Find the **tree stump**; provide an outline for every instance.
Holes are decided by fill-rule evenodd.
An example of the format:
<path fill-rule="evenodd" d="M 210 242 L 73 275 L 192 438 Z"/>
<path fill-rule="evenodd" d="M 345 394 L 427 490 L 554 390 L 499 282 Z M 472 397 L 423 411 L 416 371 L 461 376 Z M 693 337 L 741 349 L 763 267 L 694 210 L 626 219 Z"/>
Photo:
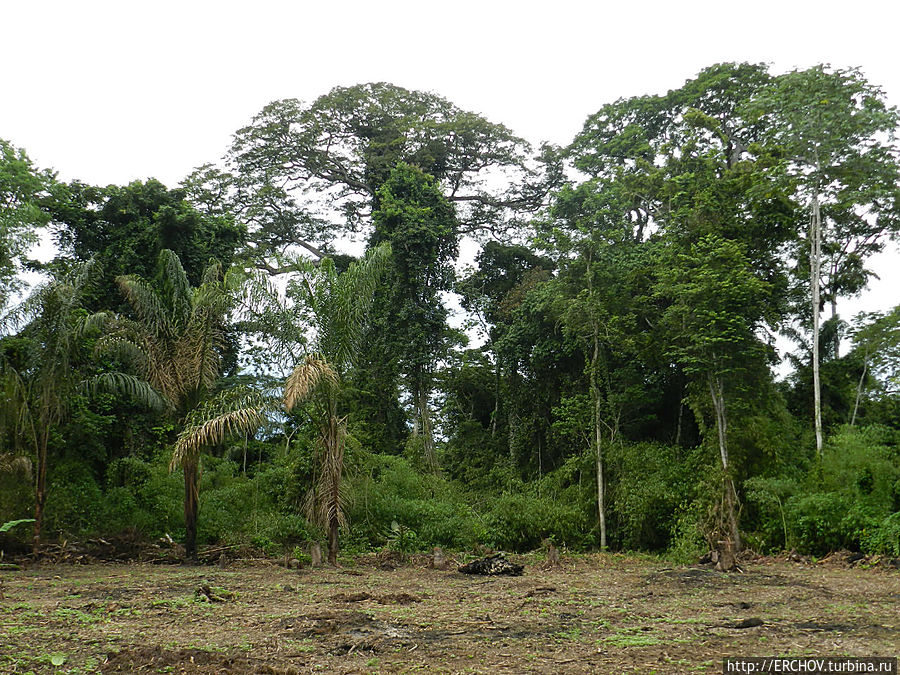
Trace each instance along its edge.
<path fill-rule="evenodd" d="M 734 543 L 729 540 L 719 540 L 716 547 L 717 556 L 716 571 L 729 572 L 738 569 L 735 558 L 735 554 Z"/>
<path fill-rule="evenodd" d="M 322 565 L 323 559 L 322 550 L 320 544 L 317 542 L 312 542 L 309 546 L 309 553 L 311 560 L 311 567 L 317 567 Z"/>
<path fill-rule="evenodd" d="M 440 547 L 434 547 L 430 563 L 430 567 L 439 570 L 446 570 L 448 566 L 448 561 L 446 556 Z"/>

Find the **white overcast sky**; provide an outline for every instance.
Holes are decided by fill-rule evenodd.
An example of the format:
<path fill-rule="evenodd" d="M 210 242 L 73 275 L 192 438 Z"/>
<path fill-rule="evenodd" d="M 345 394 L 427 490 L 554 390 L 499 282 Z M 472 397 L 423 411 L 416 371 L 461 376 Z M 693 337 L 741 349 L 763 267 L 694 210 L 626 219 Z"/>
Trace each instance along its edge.
<path fill-rule="evenodd" d="M 452 2 L 352 1 L 181 1 L 0 0 L 0 137 L 24 148 L 39 166 L 56 169 L 61 177 L 102 185 L 155 177 L 173 187 L 195 166 L 220 159 L 233 133 L 271 100 L 290 97 L 310 101 L 335 86 L 377 81 L 436 92 L 463 108 L 478 112 L 534 142 L 568 143 L 589 114 L 618 97 L 667 92 L 707 66 L 722 61 L 768 62 L 776 72 L 823 63 L 861 67 L 871 82 L 883 87 L 891 104 L 900 105 L 900 5 L 893 0 L 731 2 L 727 0 L 667 2 L 546 0 L 540 3 L 457 0 Z M 848 309 L 887 309 L 900 301 L 900 256 L 895 248 L 876 262 L 882 279 L 868 296 Z"/>

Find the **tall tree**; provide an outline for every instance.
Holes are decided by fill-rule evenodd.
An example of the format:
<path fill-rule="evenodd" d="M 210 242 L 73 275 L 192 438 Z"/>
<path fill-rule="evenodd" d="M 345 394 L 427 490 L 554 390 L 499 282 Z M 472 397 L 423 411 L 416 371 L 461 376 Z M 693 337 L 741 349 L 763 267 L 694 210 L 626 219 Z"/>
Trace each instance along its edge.
<path fill-rule="evenodd" d="M 440 292 L 449 291 L 454 277 L 453 263 L 458 250 L 458 225 L 454 207 L 441 193 L 435 180 L 415 167 L 400 162 L 391 172 L 387 180 L 379 189 L 374 219 L 375 228 L 369 244 L 376 246 L 382 242 L 389 242 L 393 252 L 385 282 L 377 293 L 379 314 L 372 330 L 372 344 L 397 361 L 411 397 L 414 414 L 414 433 L 422 438 L 426 463 L 432 470 L 437 468 L 430 400 L 435 365 L 447 352 L 447 310 L 441 300 Z"/>
<path fill-rule="evenodd" d="M 869 83 L 857 69 L 840 70 L 820 65 L 807 70 L 790 72 L 778 78 L 757 95 L 749 108 L 766 127 L 765 145 L 773 164 L 769 175 L 779 188 L 792 194 L 809 214 L 805 241 L 808 248 L 815 432 L 817 454 L 822 455 L 823 438 L 820 369 L 820 316 L 825 298 L 830 298 L 835 315 L 837 297 L 861 290 L 869 273 L 864 269 L 864 257 L 882 248 L 885 238 L 900 232 L 900 174 L 894 135 L 899 121 L 897 109 L 887 107 L 882 90 Z M 830 267 L 826 285 L 823 290 L 823 263 L 827 257 Z"/>
<path fill-rule="evenodd" d="M 529 166 L 530 146 L 503 126 L 463 110 L 435 94 L 409 90 L 386 83 L 373 83 L 336 88 L 307 105 L 295 99 L 278 100 L 266 106 L 248 126 L 237 131 L 224 170 L 202 166 L 185 184 L 196 204 L 212 204 L 221 196 L 227 196 L 231 210 L 249 225 L 254 258 L 261 268 L 279 272 L 278 254 L 296 247 L 317 258 L 332 252 L 336 239 L 369 228 L 379 189 L 400 161 L 417 167 L 437 180 L 445 197 L 459 207 L 463 232 L 502 227 L 507 213 L 535 208 L 545 197 L 552 172 L 538 172 Z M 497 180 L 500 172 L 513 174 L 516 178 Z"/>
<path fill-rule="evenodd" d="M 704 397 L 711 404 L 723 477 L 723 501 L 721 514 L 732 542 L 737 549 L 741 547 L 736 511 L 737 495 L 729 449 L 729 408 L 734 406 L 738 397 L 747 397 L 755 380 L 766 376 L 767 347 L 756 337 L 767 312 L 769 288 L 752 267 L 743 247 L 739 243 L 711 234 L 703 237 L 686 251 L 676 254 L 676 259 L 665 262 L 660 275 L 660 291 L 673 300 L 664 315 L 673 339 L 673 355 L 694 380 L 695 391 L 693 399 L 701 420 Z"/>

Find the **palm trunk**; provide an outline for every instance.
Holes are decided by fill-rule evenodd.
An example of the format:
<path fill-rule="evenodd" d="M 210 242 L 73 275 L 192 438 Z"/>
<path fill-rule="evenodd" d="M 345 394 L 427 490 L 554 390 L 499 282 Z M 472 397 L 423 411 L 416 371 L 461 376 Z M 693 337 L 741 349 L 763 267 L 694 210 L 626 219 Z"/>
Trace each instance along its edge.
<path fill-rule="evenodd" d="M 335 515 L 329 518 L 328 531 L 328 563 L 333 566 L 338 566 L 337 558 L 339 550 L 339 524 L 338 519 Z"/>
<path fill-rule="evenodd" d="M 338 566 L 339 540 L 339 530 L 341 519 L 341 505 L 340 490 L 342 481 L 345 431 L 345 419 L 338 418 L 336 414 L 336 407 L 333 407 L 329 422 L 328 434 L 325 439 L 324 448 L 326 455 L 325 460 L 324 477 L 326 488 L 326 510 L 327 514 L 326 523 L 328 534 L 328 563 L 334 566 Z"/>
<path fill-rule="evenodd" d="M 37 463 L 35 479 L 35 500 L 33 538 L 33 553 L 36 557 L 40 552 L 43 520 L 46 501 L 46 483 L 48 456 L 49 432 L 49 414 L 44 414 L 41 423 L 42 428 L 39 436 L 35 434 Z M 32 417 L 32 433 L 36 433 L 33 426 L 34 420 Z"/>
<path fill-rule="evenodd" d="M 199 500 L 199 459 L 191 459 L 183 463 L 185 492 L 184 503 L 184 510 L 186 534 L 185 543 L 186 557 L 190 560 L 196 559 L 197 547 L 197 527 Z"/>

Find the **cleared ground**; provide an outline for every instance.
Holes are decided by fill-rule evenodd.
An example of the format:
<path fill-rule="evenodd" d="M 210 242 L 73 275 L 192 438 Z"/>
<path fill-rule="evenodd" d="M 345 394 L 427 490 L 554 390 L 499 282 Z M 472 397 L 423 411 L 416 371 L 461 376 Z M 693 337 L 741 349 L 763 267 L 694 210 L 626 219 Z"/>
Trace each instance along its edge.
<path fill-rule="evenodd" d="M 708 567 L 671 567 L 662 562 L 617 555 L 567 556 L 559 567 L 547 569 L 537 557 L 511 557 L 527 566 L 523 577 L 476 577 L 425 568 L 423 559 L 400 561 L 374 557 L 340 568 L 289 570 L 269 562 L 234 562 L 223 567 L 135 564 L 44 565 L 16 571 L 0 571 L 0 673 L 361 673 L 394 672 L 451 673 L 718 673 L 724 656 L 811 655 L 896 656 L 900 648 L 900 571 L 762 561 L 746 564 L 744 573 L 721 574 Z"/>

